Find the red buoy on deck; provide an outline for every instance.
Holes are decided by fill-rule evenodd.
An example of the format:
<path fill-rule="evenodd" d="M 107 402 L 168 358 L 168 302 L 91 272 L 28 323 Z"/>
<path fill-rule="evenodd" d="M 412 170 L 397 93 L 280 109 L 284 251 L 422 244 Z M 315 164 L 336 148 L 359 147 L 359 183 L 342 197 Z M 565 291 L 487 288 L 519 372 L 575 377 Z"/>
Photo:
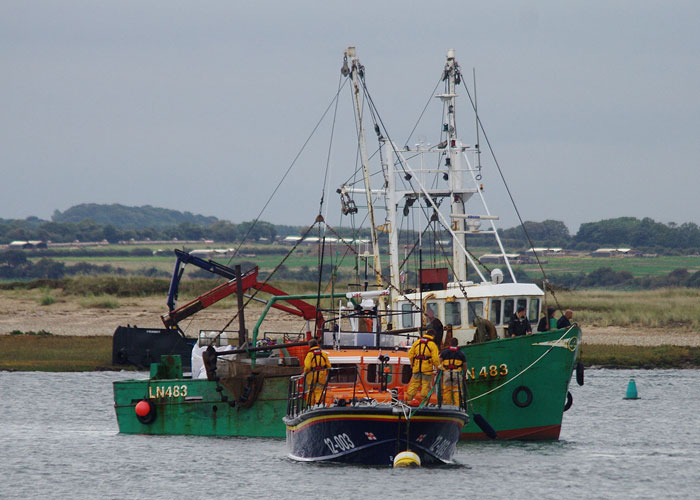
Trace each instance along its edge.
<path fill-rule="evenodd" d="M 135 408 L 135 412 L 137 416 L 141 417 L 145 417 L 150 413 L 151 409 L 151 405 L 147 401 L 143 400 L 136 404 Z"/>

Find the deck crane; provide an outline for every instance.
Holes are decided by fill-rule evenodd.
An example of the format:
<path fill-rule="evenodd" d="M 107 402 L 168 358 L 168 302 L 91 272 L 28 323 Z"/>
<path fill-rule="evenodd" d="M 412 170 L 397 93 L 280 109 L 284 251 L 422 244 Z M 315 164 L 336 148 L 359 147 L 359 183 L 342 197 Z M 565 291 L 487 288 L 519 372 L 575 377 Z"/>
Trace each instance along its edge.
<path fill-rule="evenodd" d="M 169 312 L 160 316 L 166 328 L 178 329 L 178 323 L 188 317 L 237 292 L 239 286 L 234 269 L 211 260 L 206 260 L 181 250 L 176 249 L 175 254 L 177 258 L 170 284 L 167 303 Z M 200 268 L 228 279 L 228 281 L 199 296 L 178 308 L 176 306 L 180 281 L 186 264 L 192 264 Z M 288 299 L 286 305 L 275 302 L 272 307 L 303 318 L 308 321 L 317 320 L 317 328 L 321 330 L 323 321 L 321 313 L 317 311 L 315 307 L 302 300 L 294 299 Z M 240 284 L 243 292 L 254 289 L 276 296 L 284 296 L 288 294 L 270 284 L 258 282 L 258 267 L 256 266 L 241 275 Z"/>

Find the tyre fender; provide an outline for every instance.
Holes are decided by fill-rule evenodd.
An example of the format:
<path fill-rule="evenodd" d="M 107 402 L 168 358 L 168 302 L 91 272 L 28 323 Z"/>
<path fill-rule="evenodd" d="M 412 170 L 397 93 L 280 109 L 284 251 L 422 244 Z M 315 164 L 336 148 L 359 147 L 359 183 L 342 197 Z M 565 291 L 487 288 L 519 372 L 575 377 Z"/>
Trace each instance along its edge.
<path fill-rule="evenodd" d="M 514 389 L 512 397 L 513 403 L 517 406 L 521 408 L 527 407 L 532 403 L 533 397 L 532 391 L 525 385 L 521 385 Z M 520 396 L 521 392 L 525 394 L 525 400 L 521 402 Z"/>
<path fill-rule="evenodd" d="M 573 403 L 573 398 L 572 394 L 568 391 L 567 390 L 566 402 L 564 408 L 564 412 L 565 412 L 569 409 L 570 409 Z"/>

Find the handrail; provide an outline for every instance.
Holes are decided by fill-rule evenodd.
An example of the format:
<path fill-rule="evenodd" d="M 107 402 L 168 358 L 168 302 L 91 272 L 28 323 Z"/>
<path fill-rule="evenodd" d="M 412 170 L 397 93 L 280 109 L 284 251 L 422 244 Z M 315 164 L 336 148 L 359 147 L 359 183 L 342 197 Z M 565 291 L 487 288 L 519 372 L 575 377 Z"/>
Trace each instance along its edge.
<path fill-rule="evenodd" d="M 311 388 L 307 386 L 306 380 L 309 373 L 302 373 L 302 374 L 290 377 L 288 393 L 287 416 L 293 417 L 297 415 L 302 411 L 310 406 L 306 396 L 311 393 Z M 357 385 L 358 378 L 366 399 L 371 397 L 361 375 L 361 369 L 356 365 L 352 366 L 355 374 L 352 391 L 352 397 L 349 402 L 354 406 L 358 400 L 357 394 L 358 390 Z M 324 384 L 322 391 L 321 400 L 325 401 L 329 385 L 333 375 L 341 372 L 341 367 L 332 367 L 327 369 L 329 373 Z M 302 389 L 299 393 L 299 382 L 303 381 Z"/>
<path fill-rule="evenodd" d="M 307 294 L 287 295 L 273 296 L 269 299 L 256 323 L 252 333 L 252 344 L 255 345 L 257 341 L 257 336 L 261 325 L 273 304 L 280 300 L 296 300 L 328 298 L 336 298 L 345 297 L 345 294 L 333 293 L 328 294 Z M 254 353 L 251 353 L 251 367 L 254 368 L 256 359 Z"/>

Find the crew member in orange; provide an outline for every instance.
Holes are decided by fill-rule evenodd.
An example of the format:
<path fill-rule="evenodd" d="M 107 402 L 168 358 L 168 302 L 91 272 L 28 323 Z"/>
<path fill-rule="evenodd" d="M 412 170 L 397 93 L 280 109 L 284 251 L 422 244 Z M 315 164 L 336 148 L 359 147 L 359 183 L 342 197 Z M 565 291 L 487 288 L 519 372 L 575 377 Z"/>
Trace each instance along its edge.
<path fill-rule="evenodd" d="M 432 380 L 433 371 L 440 366 L 440 362 L 438 352 L 438 348 L 433 339 L 434 335 L 433 330 L 428 330 L 420 339 L 416 340 L 410 349 L 408 354 L 412 367 L 412 376 L 406 394 L 406 400 L 411 404 L 420 404 L 420 400 L 412 400 L 420 389 L 421 399 L 425 399 L 429 393 Z"/>
<path fill-rule="evenodd" d="M 327 354 L 321 350 L 316 339 L 310 339 L 309 344 L 310 350 L 305 357 L 303 374 L 306 375 L 305 380 L 308 393 L 307 403 L 311 406 L 323 401 L 321 400 L 328 375 L 328 369 L 332 367 Z"/>
<path fill-rule="evenodd" d="M 462 383 L 463 371 L 466 365 L 466 359 L 465 355 L 458 347 L 458 339 L 453 337 L 450 346 L 440 352 L 440 356 L 442 373 L 442 403 L 448 405 L 454 405 L 459 406 L 460 400 L 460 384 Z"/>

